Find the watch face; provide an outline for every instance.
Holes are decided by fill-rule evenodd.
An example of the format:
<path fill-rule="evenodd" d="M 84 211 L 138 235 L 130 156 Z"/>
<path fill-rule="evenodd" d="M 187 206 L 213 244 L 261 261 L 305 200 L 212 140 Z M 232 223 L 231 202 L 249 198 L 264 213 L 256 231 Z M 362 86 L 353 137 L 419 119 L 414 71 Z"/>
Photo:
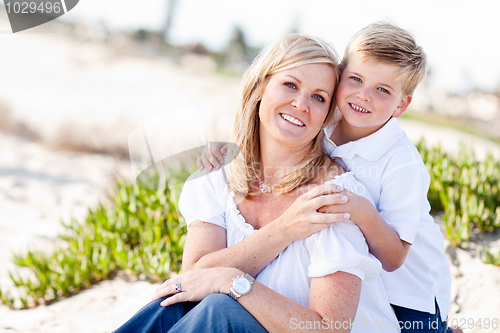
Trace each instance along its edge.
<path fill-rule="evenodd" d="M 233 287 L 235 290 L 237 292 L 242 295 L 243 295 L 247 294 L 250 290 L 251 288 L 251 284 L 249 280 L 243 277 L 237 277 L 233 282 Z"/>

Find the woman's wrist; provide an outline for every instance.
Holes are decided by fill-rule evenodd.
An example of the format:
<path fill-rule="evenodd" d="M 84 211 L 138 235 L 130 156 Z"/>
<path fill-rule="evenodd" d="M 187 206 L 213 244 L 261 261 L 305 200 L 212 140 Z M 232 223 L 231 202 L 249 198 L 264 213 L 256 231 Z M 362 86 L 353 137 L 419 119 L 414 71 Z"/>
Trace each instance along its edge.
<path fill-rule="evenodd" d="M 227 268 L 221 268 L 222 270 L 220 277 L 220 282 L 219 293 L 225 294 L 229 294 L 229 291 L 232 286 L 233 279 L 238 276 L 244 275 L 245 273 L 239 269 L 235 268 L 231 268 L 229 267 Z"/>
<path fill-rule="evenodd" d="M 268 233 L 270 240 L 275 241 L 277 245 L 281 244 L 285 244 L 286 247 L 295 240 L 294 235 L 290 232 L 292 228 L 287 224 L 287 221 L 281 216 L 266 225 L 263 229 Z"/>

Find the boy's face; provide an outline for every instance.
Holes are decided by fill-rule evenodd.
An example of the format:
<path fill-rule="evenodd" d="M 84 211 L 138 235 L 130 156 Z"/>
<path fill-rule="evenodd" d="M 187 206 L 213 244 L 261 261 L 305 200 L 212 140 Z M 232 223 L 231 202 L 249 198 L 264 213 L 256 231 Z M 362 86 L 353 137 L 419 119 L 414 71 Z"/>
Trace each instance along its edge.
<path fill-rule="evenodd" d="M 381 128 L 391 117 L 398 117 L 404 112 L 411 101 L 411 95 L 403 95 L 402 90 L 402 82 L 398 77 L 399 75 L 397 66 L 369 60 L 364 60 L 354 56 L 343 71 L 337 93 L 337 101 L 338 107 L 344 118 L 341 124 L 350 134 L 358 139 L 369 135 Z"/>

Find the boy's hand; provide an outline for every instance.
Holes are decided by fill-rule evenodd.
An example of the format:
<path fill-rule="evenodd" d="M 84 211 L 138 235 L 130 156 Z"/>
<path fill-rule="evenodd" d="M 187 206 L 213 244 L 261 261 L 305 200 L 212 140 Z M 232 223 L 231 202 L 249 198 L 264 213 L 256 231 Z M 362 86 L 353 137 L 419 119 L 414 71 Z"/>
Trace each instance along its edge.
<path fill-rule="evenodd" d="M 204 149 L 202 155 L 198 158 L 196 162 L 197 166 L 200 171 L 206 169 L 211 172 L 214 169 L 219 170 L 224 163 L 224 156 L 227 152 L 227 145 L 223 142 L 212 142 L 207 145 L 207 148 Z"/>
<path fill-rule="evenodd" d="M 350 219 L 358 225 L 357 221 L 363 221 L 365 220 L 362 215 L 372 212 L 369 211 L 374 209 L 374 208 L 370 201 L 367 199 L 346 189 L 343 189 L 342 194 L 344 200 L 336 204 L 324 206 L 318 209 L 318 212 L 323 213 L 350 213 Z"/>

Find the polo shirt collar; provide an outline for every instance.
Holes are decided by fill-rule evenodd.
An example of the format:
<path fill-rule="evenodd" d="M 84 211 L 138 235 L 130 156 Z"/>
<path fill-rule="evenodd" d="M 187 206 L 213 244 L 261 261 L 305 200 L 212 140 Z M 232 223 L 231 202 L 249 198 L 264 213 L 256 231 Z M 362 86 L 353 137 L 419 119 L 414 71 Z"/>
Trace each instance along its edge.
<path fill-rule="evenodd" d="M 350 159 L 357 155 L 367 160 L 375 162 L 379 160 L 394 144 L 404 133 L 404 132 L 398 123 L 396 118 L 392 118 L 380 129 L 374 133 L 368 136 L 355 141 L 352 141 L 338 147 L 334 142 L 329 139 L 340 119 L 334 119 L 334 120 L 331 125 L 325 127 L 324 131 L 326 139 L 325 145 L 325 149 L 331 157 L 336 157 Z"/>

